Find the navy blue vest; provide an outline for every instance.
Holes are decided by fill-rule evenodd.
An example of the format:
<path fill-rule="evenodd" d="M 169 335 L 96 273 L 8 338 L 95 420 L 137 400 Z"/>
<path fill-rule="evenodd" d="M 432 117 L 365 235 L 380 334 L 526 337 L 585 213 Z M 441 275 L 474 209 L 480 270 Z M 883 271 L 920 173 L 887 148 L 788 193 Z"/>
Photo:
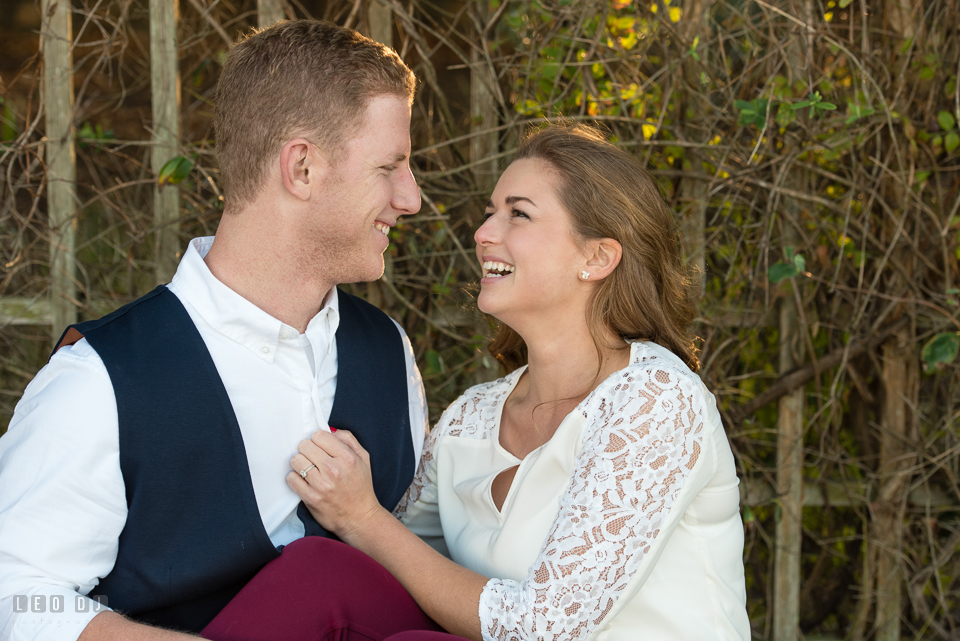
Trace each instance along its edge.
<path fill-rule="evenodd" d="M 115 392 L 119 423 L 120 462 L 129 513 L 120 537 L 117 563 L 90 595 L 106 595 L 110 607 L 137 620 L 179 630 L 199 632 L 265 564 L 280 554 L 268 537 L 260 517 L 236 415 L 205 343 L 176 295 L 163 286 L 104 317 L 67 328 L 56 349 L 85 337 L 104 362 Z M 340 321 L 336 334 L 339 377 L 329 424 L 352 431 L 371 456 L 374 487 L 382 506 L 393 510 L 412 480 L 415 465 L 409 417 L 404 346 L 395 325 L 385 314 L 368 303 L 339 291 Z M 298 511 L 308 535 L 329 536 L 300 503 Z"/>

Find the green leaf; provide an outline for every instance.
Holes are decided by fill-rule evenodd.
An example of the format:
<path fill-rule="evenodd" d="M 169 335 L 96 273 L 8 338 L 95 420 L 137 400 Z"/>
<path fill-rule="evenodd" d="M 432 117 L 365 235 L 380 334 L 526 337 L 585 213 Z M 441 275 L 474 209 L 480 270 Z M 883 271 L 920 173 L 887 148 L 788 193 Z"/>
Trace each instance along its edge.
<path fill-rule="evenodd" d="M 187 177 L 194 165 L 194 162 L 188 158 L 181 156 L 176 156 L 164 164 L 159 173 L 158 180 L 158 185 L 163 186 L 167 184 L 177 184 Z"/>
<path fill-rule="evenodd" d="M 947 111 L 940 111 L 937 116 L 937 120 L 942 130 L 947 131 L 953 130 L 956 124 L 956 121 L 953 115 Z"/>
<path fill-rule="evenodd" d="M 771 284 L 776 284 L 786 279 L 792 278 L 798 275 L 800 271 L 794 262 L 779 262 L 770 267 L 768 271 L 768 279 Z"/>
<path fill-rule="evenodd" d="M 805 257 L 801 254 L 796 254 L 793 258 L 793 262 L 799 274 L 800 273 L 805 272 Z"/>
<path fill-rule="evenodd" d="M 815 105 L 818 110 L 835 110 L 838 108 L 835 104 L 827 102 L 820 102 Z"/>
<path fill-rule="evenodd" d="M 931 80 L 935 77 L 935 72 L 933 68 L 928 66 L 924 66 L 921 70 L 918 77 L 922 80 Z"/>
<path fill-rule="evenodd" d="M 946 332 L 938 334 L 928 341 L 922 350 L 921 354 L 925 371 L 937 371 L 955 360 L 960 350 L 960 332 Z"/>
<path fill-rule="evenodd" d="M 744 523 L 746 524 L 750 523 L 754 521 L 756 517 L 750 506 L 745 505 L 743 508 L 743 513 L 742 518 Z"/>
<path fill-rule="evenodd" d="M 14 112 L 9 104 L 4 104 L 3 110 L 2 123 L 0 126 L 0 140 L 7 142 L 15 140 L 17 136 L 16 117 Z"/>
<path fill-rule="evenodd" d="M 945 149 L 950 153 L 953 153 L 960 145 L 960 135 L 955 131 L 950 133 L 945 137 L 944 144 Z"/>
<path fill-rule="evenodd" d="M 876 110 L 870 107 L 865 107 L 848 101 L 848 116 L 844 124 L 850 124 L 862 117 L 865 117 L 874 114 Z"/>
<path fill-rule="evenodd" d="M 841 9 L 845 8 L 851 4 L 852 0 L 840 0 L 838 4 Z"/>
<path fill-rule="evenodd" d="M 443 372 L 443 362 L 438 352 L 431 349 L 426 352 L 425 357 L 427 365 L 426 370 L 426 375 L 439 374 Z"/>
<path fill-rule="evenodd" d="M 778 126 L 785 127 L 796 120 L 796 114 L 789 104 L 785 102 L 780 102 L 776 113 L 775 120 Z"/>
<path fill-rule="evenodd" d="M 756 99 L 752 101 L 739 100 L 735 101 L 736 108 L 740 110 L 738 120 L 738 124 L 742 126 L 753 124 L 759 128 L 763 127 L 766 121 L 766 113 L 769 101 L 766 99 Z"/>
<path fill-rule="evenodd" d="M 700 57 L 697 52 L 697 48 L 699 43 L 699 36 L 696 36 L 693 41 L 691 47 L 688 52 L 689 55 L 694 58 L 695 61 L 700 62 Z"/>
<path fill-rule="evenodd" d="M 796 110 L 811 106 L 815 104 L 813 101 L 800 101 L 802 102 L 795 103 L 790 106 L 791 109 Z"/>

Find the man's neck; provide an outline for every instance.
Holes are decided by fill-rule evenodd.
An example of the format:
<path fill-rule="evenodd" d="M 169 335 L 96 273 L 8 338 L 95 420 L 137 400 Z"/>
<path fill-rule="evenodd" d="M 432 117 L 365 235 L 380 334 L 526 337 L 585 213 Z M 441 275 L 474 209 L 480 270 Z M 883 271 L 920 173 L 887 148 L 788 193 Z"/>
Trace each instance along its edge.
<path fill-rule="evenodd" d="M 267 313 L 303 333 L 312 318 L 325 306 L 336 283 L 325 279 L 321 269 L 316 269 L 316 258 L 300 247 L 296 238 L 288 238 L 284 231 L 284 226 L 268 211 L 248 211 L 224 214 L 212 245 L 204 260 L 213 275 L 228 287 Z"/>

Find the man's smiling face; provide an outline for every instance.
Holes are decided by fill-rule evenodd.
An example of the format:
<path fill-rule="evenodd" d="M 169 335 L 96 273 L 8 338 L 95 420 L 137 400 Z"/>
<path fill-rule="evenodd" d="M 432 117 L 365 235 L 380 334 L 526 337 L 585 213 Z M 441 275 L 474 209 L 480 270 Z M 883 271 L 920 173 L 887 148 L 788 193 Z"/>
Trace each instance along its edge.
<path fill-rule="evenodd" d="M 344 143 L 341 152 L 329 160 L 332 168 L 328 184 L 329 190 L 319 217 L 324 228 L 318 231 L 323 238 L 325 252 L 332 259 L 328 266 L 337 283 L 375 281 L 382 275 L 384 267 L 382 254 L 389 244 L 387 233 L 402 215 L 417 213 L 420 207 L 420 194 L 409 165 L 410 149 L 410 107 L 405 98 L 385 94 L 369 100 L 363 122 L 356 136 Z"/>

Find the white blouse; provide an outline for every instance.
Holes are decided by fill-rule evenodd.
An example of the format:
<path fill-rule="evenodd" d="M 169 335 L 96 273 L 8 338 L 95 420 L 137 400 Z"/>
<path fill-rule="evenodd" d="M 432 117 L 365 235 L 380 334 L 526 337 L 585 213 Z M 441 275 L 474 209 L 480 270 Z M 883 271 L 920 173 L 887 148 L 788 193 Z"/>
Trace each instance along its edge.
<path fill-rule="evenodd" d="M 642 639 L 688 641 L 750 638 L 742 558 L 743 536 L 735 463 L 712 395 L 679 358 L 661 346 L 647 342 L 635 342 L 628 366 L 607 378 L 564 419 L 551 439 L 521 461 L 499 444 L 499 428 L 504 404 L 526 368 L 493 382 L 472 387 L 446 410 L 429 437 L 414 483 L 395 512 L 409 528 L 460 565 L 491 578 L 481 594 L 479 611 L 484 641 L 593 639 L 611 641 Z M 501 510 L 492 501 L 491 486 L 498 473 L 519 466 Z"/>

